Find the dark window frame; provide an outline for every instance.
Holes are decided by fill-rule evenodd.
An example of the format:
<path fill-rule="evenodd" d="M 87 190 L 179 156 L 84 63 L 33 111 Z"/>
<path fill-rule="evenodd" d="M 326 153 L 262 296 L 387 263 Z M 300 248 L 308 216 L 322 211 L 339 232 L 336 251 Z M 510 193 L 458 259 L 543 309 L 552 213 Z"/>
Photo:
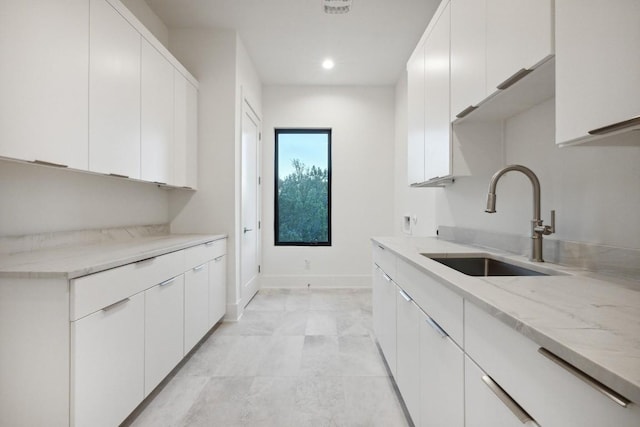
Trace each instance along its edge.
<path fill-rule="evenodd" d="M 332 246 L 332 148 L 332 128 L 274 128 L 275 136 L 274 181 L 274 246 L 314 246 L 325 247 Z M 319 242 L 284 242 L 279 240 L 279 214 L 278 210 L 279 206 L 278 186 L 279 182 L 279 170 L 278 166 L 279 160 L 279 148 L 278 146 L 280 134 L 327 134 L 327 176 L 328 180 L 327 197 L 327 241 Z"/>

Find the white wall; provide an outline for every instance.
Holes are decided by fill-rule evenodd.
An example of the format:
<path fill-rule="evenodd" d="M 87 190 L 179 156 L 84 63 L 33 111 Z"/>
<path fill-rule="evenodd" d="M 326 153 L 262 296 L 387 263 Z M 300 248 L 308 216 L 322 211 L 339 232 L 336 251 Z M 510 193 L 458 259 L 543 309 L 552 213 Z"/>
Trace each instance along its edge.
<path fill-rule="evenodd" d="M 403 217 L 408 216 L 412 217 L 410 234 L 420 236 L 435 235 L 437 226 L 435 218 L 435 203 L 436 193 L 444 191 L 439 188 L 412 188 L 408 186 L 407 163 L 407 78 L 405 73 L 396 86 L 395 97 L 395 160 L 394 165 L 395 171 L 393 229 L 393 235 L 408 235 L 403 229 Z"/>
<path fill-rule="evenodd" d="M 370 236 L 392 234 L 393 201 L 394 111 L 394 91 L 392 87 L 320 87 L 298 86 L 268 86 L 263 89 L 264 120 L 263 125 L 263 286 L 270 287 L 323 286 L 369 286 L 371 270 Z M 332 247 L 274 247 L 274 129 L 279 127 L 332 127 Z M 305 260 L 309 260 L 310 269 L 305 269 Z"/>
<path fill-rule="evenodd" d="M 558 239 L 638 249 L 640 245 L 640 146 L 581 146 L 557 148 L 554 142 L 555 119 L 554 98 L 506 121 L 504 127 L 505 160 L 507 164 L 520 163 L 530 168 L 538 175 L 541 185 L 543 219 L 548 225 L 550 209 L 556 209 L 557 232 L 553 237 Z M 484 214 L 489 175 L 463 178 L 436 196 L 436 219 L 438 224 L 518 234 L 525 236 L 529 234 L 529 222 L 532 218 L 532 195 L 531 184 L 525 176 L 516 172 L 510 172 L 501 179 L 497 188 L 497 214 Z M 491 142 L 478 139 L 477 144 L 487 144 Z"/>
<path fill-rule="evenodd" d="M 149 183 L 136 182 L 123 179 L 0 160 L 0 236 L 15 236 L 76 230 L 119 227 L 134 225 L 164 224 L 168 222 L 168 191 Z"/>
<path fill-rule="evenodd" d="M 194 193 L 173 193 L 170 198 L 171 231 L 175 233 L 228 233 L 227 256 L 227 292 L 228 316 L 235 319 L 242 309 L 238 305 L 240 300 L 238 231 L 239 227 L 240 119 L 241 93 L 246 92 L 253 97 L 252 104 L 260 112 L 261 100 L 261 86 L 252 64 L 235 31 L 229 30 L 172 29 L 170 35 L 170 50 L 199 81 L 198 122 L 198 191 Z"/>
<path fill-rule="evenodd" d="M 145 0 L 121 0 L 124 5 L 138 18 L 141 22 L 165 47 L 169 48 L 169 32 L 167 27 L 164 23 L 148 5 Z"/>

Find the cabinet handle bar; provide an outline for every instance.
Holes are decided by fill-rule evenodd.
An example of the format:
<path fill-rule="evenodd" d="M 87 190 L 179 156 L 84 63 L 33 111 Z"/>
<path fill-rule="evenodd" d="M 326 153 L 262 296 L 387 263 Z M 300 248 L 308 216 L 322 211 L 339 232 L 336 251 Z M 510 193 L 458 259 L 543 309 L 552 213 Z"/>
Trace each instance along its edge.
<path fill-rule="evenodd" d="M 206 242 L 204 245 L 208 247 L 213 245 L 216 242 L 214 241 L 208 241 L 210 242 Z"/>
<path fill-rule="evenodd" d="M 541 346 L 538 350 L 538 352 L 547 358 L 578 378 L 619 405 L 626 408 L 630 401 L 616 392 L 567 362 Z"/>
<path fill-rule="evenodd" d="M 405 299 L 405 301 L 409 302 L 413 299 L 403 290 L 400 290 L 399 292 L 401 296 Z"/>
<path fill-rule="evenodd" d="M 602 127 L 587 132 L 591 135 L 602 135 L 629 127 L 640 125 L 640 116 L 638 116 L 633 118 Z"/>
<path fill-rule="evenodd" d="M 196 272 L 202 270 L 204 268 L 205 264 L 203 264 L 193 268 L 193 271 Z"/>
<path fill-rule="evenodd" d="M 100 310 L 106 312 L 113 309 L 114 308 L 130 301 L 130 298 L 127 297 L 103 308 Z"/>
<path fill-rule="evenodd" d="M 218 262 L 223 259 L 225 255 L 221 255 L 219 256 L 215 258 L 214 257 L 214 262 Z"/>
<path fill-rule="evenodd" d="M 531 70 L 525 69 L 523 68 L 518 71 L 497 86 L 497 89 L 502 90 L 504 90 L 508 88 L 513 85 L 526 76 L 533 71 Z"/>
<path fill-rule="evenodd" d="M 505 391 L 490 377 L 487 375 L 483 375 L 482 378 L 483 381 L 496 396 L 513 414 L 520 422 L 524 424 L 531 421 L 535 422 L 533 418 Z"/>
<path fill-rule="evenodd" d="M 462 118 L 466 116 L 478 108 L 479 107 L 471 105 L 469 106 L 456 115 L 456 118 Z"/>
<path fill-rule="evenodd" d="M 433 328 L 441 337 L 441 338 L 445 338 L 449 335 L 440 326 L 429 315 L 425 320 L 427 324 Z"/>
<path fill-rule="evenodd" d="M 47 166 L 63 168 L 68 168 L 68 166 L 67 165 L 50 162 L 36 159 L 32 163 L 40 165 Z"/>
<path fill-rule="evenodd" d="M 174 277 L 159 284 L 159 286 L 164 286 L 168 285 L 172 283 L 176 280 L 176 277 Z"/>

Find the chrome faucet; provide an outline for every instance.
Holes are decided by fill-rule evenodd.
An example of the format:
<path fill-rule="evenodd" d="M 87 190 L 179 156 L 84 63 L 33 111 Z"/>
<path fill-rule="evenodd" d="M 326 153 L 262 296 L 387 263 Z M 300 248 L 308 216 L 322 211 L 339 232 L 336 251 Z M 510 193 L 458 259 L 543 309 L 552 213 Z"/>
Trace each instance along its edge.
<path fill-rule="evenodd" d="M 507 172 L 512 171 L 519 171 L 526 175 L 530 180 L 533 186 L 533 213 L 534 217 L 531 223 L 531 232 L 532 246 L 530 260 L 536 262 L 544 262 L 542 254 L 543 235 L 548 235 L 555 232 L 555 211 L 551 210 L 551 226 L 544 225 L 541 219 L 540 196 L 540 184 L 538 179 L 534 172 L 525 166 L 519 165 L 510 165 L 501 169 L 494 174 L 490 182 L 487 203 L 486 213 L 495 213 L 496 197 L 496 188 L 498 180 Z"/>

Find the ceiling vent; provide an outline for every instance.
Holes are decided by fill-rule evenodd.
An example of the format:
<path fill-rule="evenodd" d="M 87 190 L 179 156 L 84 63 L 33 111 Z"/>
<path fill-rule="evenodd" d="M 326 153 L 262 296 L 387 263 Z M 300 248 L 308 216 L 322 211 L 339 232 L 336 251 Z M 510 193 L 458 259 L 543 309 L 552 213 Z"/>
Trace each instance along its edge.
<path fill-rule="evenodd" d="M 328 14 L 343 14 L 348 13 L 351 9 L 352 0 L 323 0 L 324 12 Z"/>

